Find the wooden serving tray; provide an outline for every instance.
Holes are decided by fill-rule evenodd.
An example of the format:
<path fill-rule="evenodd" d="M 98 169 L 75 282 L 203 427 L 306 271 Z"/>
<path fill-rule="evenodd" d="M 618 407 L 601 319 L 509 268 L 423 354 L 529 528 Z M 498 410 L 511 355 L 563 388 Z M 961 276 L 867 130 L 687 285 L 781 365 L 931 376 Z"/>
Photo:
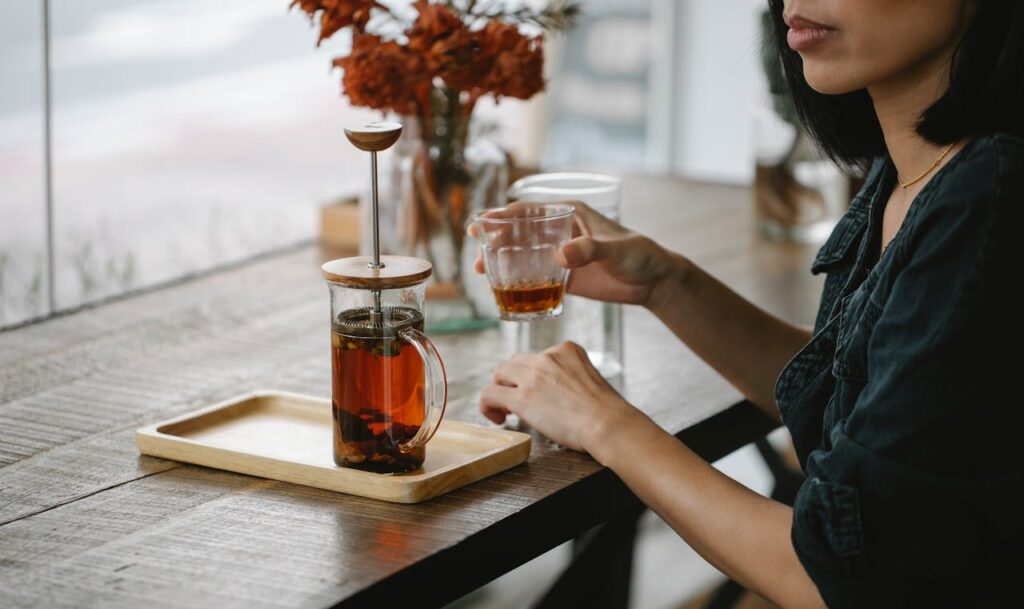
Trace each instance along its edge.
<path fill-rule="evenodd" d="M 400 503 L 418 503 L 500 472 L 523 462 L 529 457 L 531 443 L 529 435 L 507 430 L 487 428 L 445 419 L 427 446 L 426 459 L 422 468 L 404 474 L 386 475 L 339 467 L 334 464 L 332 454 L 332 416 L 330 400 L 282 392 L 261 391 L 245 395 L 137 430 L 135 443 L 143 454 L 319 488 Z"/>

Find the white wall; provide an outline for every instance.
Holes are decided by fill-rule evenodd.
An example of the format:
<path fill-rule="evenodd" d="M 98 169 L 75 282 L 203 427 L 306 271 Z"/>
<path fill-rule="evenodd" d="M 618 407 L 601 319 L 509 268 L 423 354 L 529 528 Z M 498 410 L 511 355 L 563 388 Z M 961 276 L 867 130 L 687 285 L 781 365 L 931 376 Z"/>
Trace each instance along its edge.
<path fill-rule="evenodd" d="M 758 58 L 759 38 L 757 20 L 760 10 L 767 4 L 766 0 L 659 0 L 672 6 L 674 29 L 672 49 L 674 79 L 672 128 L 673 134 L 669 155 L 672 172 L 689 178 L 719 182 L 747 184 L 753 180 L 753 106 L 765 87 Z"/>

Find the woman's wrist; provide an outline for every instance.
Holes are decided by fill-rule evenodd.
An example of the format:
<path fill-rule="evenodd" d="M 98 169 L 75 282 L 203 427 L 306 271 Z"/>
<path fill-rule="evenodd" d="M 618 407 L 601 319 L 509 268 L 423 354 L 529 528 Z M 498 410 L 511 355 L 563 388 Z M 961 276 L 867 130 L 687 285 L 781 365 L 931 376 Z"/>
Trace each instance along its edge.
<path fill-rule="evenodd" d="M 614 468 L 613 462 L 615 455 L 625 452 L 617 445 L 624 441 L 629 442 L 629 438 L 635 438 L 639 429 L 646 425 L 655 425 L 649 417 L 616 394 L 615 402 L 601 409 L 601 414 L 595 417 L 593 422 L 584 433 L 581 443 L 588 454 L 603 465 Z"/>
<path fill-rule="evenodd" d="M 655 315 L 670 306 L 677 305 L 693 266 L 692 262 L 684 256 L 665 250 L 667 258 L 664 265 L 664 271 L 657 276 L 652 285 L 644 306 Z"/>

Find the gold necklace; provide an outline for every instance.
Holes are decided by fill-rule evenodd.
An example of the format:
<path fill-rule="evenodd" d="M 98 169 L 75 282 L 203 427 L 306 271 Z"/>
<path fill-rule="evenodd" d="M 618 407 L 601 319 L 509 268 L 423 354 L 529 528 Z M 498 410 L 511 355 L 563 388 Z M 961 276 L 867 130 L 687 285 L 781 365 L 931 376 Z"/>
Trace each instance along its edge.
<path fill-rule="evenodd" d="M 936 160 L 920 175 L 916 178 L 908 182 L 904 182 L 900 177 L 897 171 L 897 180 L 901 188 L 905 189 L 920 181 L 929 174 L 937 167 L 953 148 L 955 144 L 955 141 L 946 146 Z"/>

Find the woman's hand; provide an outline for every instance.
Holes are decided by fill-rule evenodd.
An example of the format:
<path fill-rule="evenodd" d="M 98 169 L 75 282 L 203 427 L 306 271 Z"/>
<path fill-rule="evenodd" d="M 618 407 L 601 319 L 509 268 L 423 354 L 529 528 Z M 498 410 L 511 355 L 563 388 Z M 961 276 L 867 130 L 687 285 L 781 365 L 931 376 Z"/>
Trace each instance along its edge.
<path fill-rule="evenodd" d="M 480 410 L 487 418 L 496 423 L 502 423 L 511 411 L 547 437 L 568 448 L 592 453 L 603 434 L 630 418 L 644 415 L 628 403 L 611 387 L 590 362 L 584 349 L 574 343 L 566 342 L 546 350 L 539 354 L 516 354 L 496 368 L 493 384 L 483 388 L 480 395 Z"/>
<path fill-rule="evenodd" d="M 566 201 L 562 203 L 573 205 L 576 211 L 572 239 L 564 244 L 557 253 L 559 265 L 573 270 L 569 277 L 568 292 L 593 299 L 630 304 L 648 305 L 657 284 L 676 270 L 675 257 L 652 240 L 629 230 L 600 214 L 580 201 Z M 484 272 L 482 256 L 478 255 L 475 265 L 477 272 Z M 475 225 L 469 228 L 470 235 L 477 237 Z"/>

